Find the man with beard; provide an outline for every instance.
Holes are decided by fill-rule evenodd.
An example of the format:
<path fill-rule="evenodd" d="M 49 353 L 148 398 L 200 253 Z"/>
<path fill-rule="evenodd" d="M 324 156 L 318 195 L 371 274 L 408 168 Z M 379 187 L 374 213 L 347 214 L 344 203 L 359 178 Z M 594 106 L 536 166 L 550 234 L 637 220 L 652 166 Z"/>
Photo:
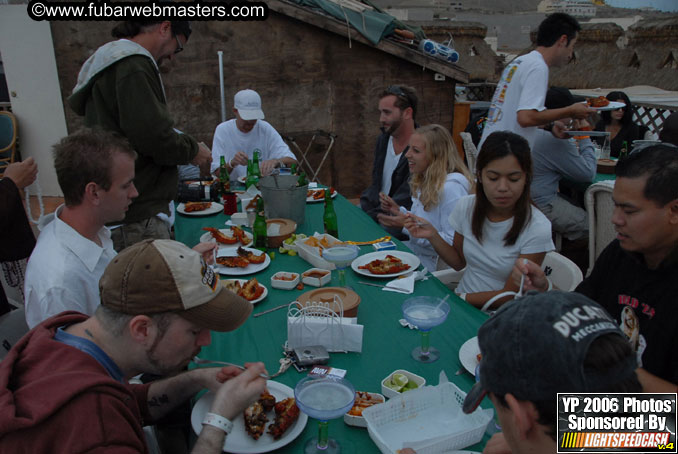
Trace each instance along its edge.
<path fill-rule="evenodd" d="M 142 426 L 151 423 L 204 388 L 215 392 L 215 399 L 203 422 L 203 429 L 194 448 L 193 453 L 222 453 L 225 437 L 232 428 L 232 420 L 257 398 L 267 383 L 259 375 L 266 371 L 262 363 L 250 364 L 244 372 L 234 367 L 197 369 L 170 376 L 186 366 L 202 347 L 210 344 L 210 331 L 232 331 L 245 322 L 252 310 L 251 303 L 220 286 L 218 277 L 197 252 L 173 240 L 145 240 L 121 252 L 107 267 L 100 281 L 101 304 L 92 317 L 75 312 L 64 312 L 45 321 L 32 330 L 13 347 L 0 365 L 0 452 L 93 452 L 148 453 Z M 142 372 L 171 377 L 142 385 L 129 385 L 128 380 Z"/>
<path fill-rule="evenodd" d="M 411 87 L 399 85 L 392 85 L 381 93 L 379 104 L 380 120 L 382 133 L 378 138 L 376 143 L 371 185 L 361 193 L 360 202 L 361 208 L 376 221 L 380 222 L 380 216 L 389 216 L 381 210 L 380 192 L 388 195 L 399 205 L 409 210 L 412 204 L 409 183 L 409 169 L 405 155 L 409 147 L 409 141 L 416 127 L 415 122 L 418 100 L 415 89 Z M 390 227 L 384 227 L 390 234 L 400 239 L 406 239 L 400 228 Z"/>
<path fill-rule="evenodd" d="M 195 139 L 174 129 L 174 122 L 167 108 L 167 101 L 159 69 L 163 61 L 171 61 L 177 53 L 183 50 L 191 33 L 190 23 L 186 21 L 128 21 L 118 24 L 112 31 L 112 35 L 119 39 L 101 46 L 82 66 L 73 93 L 67 101 L 77 114 L 83 116 L 85 125 L 115 132 L 127 138 L 137 154 L 134 183 L 139 194 L 130 206 L 120 226 L 112 230 L 112 239 L 116 252 L 146 238 L 170 239 L 171 235 L 169 217 L 169 203 L 176 198 L 178 183 L 177 165 L 192 163 L 208 175 L 212 152 L 204 146 L 199 146 Z"/>

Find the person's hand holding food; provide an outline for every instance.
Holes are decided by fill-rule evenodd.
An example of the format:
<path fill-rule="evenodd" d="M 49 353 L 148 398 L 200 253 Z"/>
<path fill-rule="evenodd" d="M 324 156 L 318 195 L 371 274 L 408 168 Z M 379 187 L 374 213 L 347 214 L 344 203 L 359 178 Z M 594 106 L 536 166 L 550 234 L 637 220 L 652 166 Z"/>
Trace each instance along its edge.
<path fill-rule="evenodd" d="M 408 213 L 405 217 L 405 223 L 404 227 L 409 231 L 410 235 L 416 238 L 425 238 L 429 239 L 435 235 L 437 231 L 433 225 L 425 219 L 414 215 L 412 213 Z"/>
<path fill-rule="evenodd" d="M 383 213 L 380 213 L 377 215 L 377 219 L 380 224 L 386 227 L 398 227 L 402 228 L 405 224 L 405 215 L 399 212 L 395 212 L 398 214 L 391 215 Z"/>
<path fill-rule="evenodd" d="M 381 210 L 385 213 L 398 214 L 400 206 L 388 195 L 380 191 L 379 196 L 381 206 Z"/>
<path fill-rule="evenodd" d="M 215 413 L 231 420 L 241 413 L 247 407 L 258 398 L 260 394 L 264 391 L 266 384 L 266 380 L 259 375 L 266 372 L 263 363 L 251 363 L 247 369 L 241 373 L 227 380 L 217 388 L 210 412 Z"/>
<path fill-rule="evenodd" d="M 234 168 L 239 165 L 246 166 L 247 166 L 249 157 L 242 151 L 237 151 L 234 157 L 229 161 L 228 165 L 232 168 Z"/>

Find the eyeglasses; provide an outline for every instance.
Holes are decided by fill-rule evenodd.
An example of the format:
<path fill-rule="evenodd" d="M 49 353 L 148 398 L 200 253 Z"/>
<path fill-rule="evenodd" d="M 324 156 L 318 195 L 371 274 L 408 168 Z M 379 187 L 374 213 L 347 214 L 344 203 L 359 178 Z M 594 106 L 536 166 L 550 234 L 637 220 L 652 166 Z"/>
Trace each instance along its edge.
<path fill-rule="evenodd" d="M 177 47 L 174 51 L 174 54 L 176 54 L 184 50 L 183 46 L 180 41 L 177 34 L 176 36 L 175 34 L 175 38 L 177 42 Z"/>

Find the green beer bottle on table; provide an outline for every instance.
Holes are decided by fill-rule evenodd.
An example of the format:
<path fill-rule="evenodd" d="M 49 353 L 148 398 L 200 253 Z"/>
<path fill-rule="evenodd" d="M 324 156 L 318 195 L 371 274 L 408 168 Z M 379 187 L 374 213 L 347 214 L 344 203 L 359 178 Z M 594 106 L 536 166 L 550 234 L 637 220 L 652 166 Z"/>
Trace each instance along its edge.
<path fill-rule="evenodd" d="M 621 146 L 620 152 L 618 158 L 620 160 L 622 160 L 628 157 L 628 146 L 627 141 L 623 141 L 622 148 Z"/>
<path fill-rule="evenodd" d="M 259 159 L 260 161 L 260 153 L 261 153 L 259 149 L 255 149 L 253 152 L 253 171 L 254 175 L 256 175 L 258 179 L 261 178 L 260 164 Z"/>
<path fill-rule="evenodd" d="M 262 197 L 257 200 L 256 217 L 253 226 L 253 232 L 254 248 L 258 249 L 266 253 L 267 247 L 267 225 L 264 212 L 264 202 Z"/>
<path fill-rule="evenodd" d="M 291 175 L 297 175 L 298 173 L 297 163 L 292 163 L 291 168 L 290 166 L 290 171 Z"/>
<path fill-rule="evenodd" d="M 297 184 L 297 187 L 300 187 L 308 185 L 308 181 L 307 181 L 305 172 L 301 171 L 299 176 Z"/>
<path fill-rule="evenodd" d="M 338 239 L 338 219 L 335 211 L 333 207 L 333 201 L 331 197 L 331 188 L 327 188 L 325 191 L 325 202 L 323 218 L 324 228 L 324 232 Z"/>
<path fill-rule="evenodd" d="M 245 183 L 246 188 L 248 188 L 252 185 L 257 186 L 259 178 L 258 177 L 255 173 L 254 170 L 254 164 L 253 160 L 248 160 L 247 169 L 247 174 L 246 178 Z"/>

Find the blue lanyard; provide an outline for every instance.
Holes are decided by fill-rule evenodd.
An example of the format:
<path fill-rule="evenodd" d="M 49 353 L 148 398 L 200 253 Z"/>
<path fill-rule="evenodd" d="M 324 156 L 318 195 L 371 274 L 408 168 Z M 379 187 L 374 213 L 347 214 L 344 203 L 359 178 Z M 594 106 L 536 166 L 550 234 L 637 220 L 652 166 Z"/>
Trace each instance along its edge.
<path fill-rule="evenodd" d="M 64 331 L 63 327 L 59 327 L 56 332 L 54 339 L 59 342 L 69 345 L 91 356 L 104 367 L 112 378 L 124 384 L 127 383 L 122 372 L 112 359 L 99 347 L 96 344 L 89 340 L 78 336 L 73 335 Z"/>

